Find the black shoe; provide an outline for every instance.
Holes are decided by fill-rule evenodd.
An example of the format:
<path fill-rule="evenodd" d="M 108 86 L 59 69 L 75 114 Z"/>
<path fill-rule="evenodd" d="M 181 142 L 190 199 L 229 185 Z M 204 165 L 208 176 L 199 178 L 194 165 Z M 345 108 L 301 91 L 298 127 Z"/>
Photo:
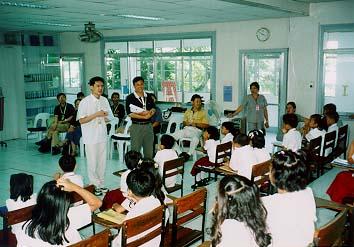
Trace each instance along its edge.
<path fill-rule="evenodd" d="M 96 188 L 95 187 L 94 194 L 97 196 L 101 196 L 103 194 L 101 190 L 102 189 Z"/>
<path fill-rule="evenodd" d="M 61 149 L 58 147 L 52 147 L 52 155 L 57 155 L 61 153 Z"/>
<path fill-rule="evenodd" d="M 35 142 L 35 145 L 42 146 L 42 143 L 43 145 L 46 141 L 46 138 L 43 139 L 39 141 Z"/>
<path fill-rule="evenodd" d="M 183 152 L 179 154 L 179 157 L 182 157 L 184 159 L 184 163 L 185 162 L 189 161 L 190 157 L 190 155 L 188 153 L 184 152 Z"/>

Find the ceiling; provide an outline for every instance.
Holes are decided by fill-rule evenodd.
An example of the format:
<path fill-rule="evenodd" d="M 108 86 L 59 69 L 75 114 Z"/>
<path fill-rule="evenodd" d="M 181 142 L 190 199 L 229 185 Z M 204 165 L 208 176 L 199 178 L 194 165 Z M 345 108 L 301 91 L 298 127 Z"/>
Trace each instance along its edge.
<path fill-rule="evenodd" d="M 54 31 L 58 32 L 73 31 L 82 31 L 84 27 L 84 23 L 91 21 L 95 23 L 98 30 L 138 28 L 145 27 L 172 26 L 177 25 L 241 21 L 255 19 L 276 18 L 300 16 L 305 16 L 309 14 L 309 4 L 316 2 L 328 2 L 328 0 L 0 0 L 0 31 Z"/>

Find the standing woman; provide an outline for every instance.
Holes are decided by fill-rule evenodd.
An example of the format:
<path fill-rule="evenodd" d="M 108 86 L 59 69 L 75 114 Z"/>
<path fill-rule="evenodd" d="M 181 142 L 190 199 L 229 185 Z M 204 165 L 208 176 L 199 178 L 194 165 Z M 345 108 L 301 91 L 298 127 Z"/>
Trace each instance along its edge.
<path fill-rule="evenodd" d="M 245 109 L 246 112 L 247 128 L 248 131 L 255 129 L 260 129 L 264 131 L 264 127 L 269 128 L 268 116 L 267 107 L 267 102 L 264 96 L 259 94 L 260 87 L 258 82 L 252 82 L 250 85 L 251 94 L 245 96 L 242 103 L 235 111 L 231 116 L 235 116 Z"/>

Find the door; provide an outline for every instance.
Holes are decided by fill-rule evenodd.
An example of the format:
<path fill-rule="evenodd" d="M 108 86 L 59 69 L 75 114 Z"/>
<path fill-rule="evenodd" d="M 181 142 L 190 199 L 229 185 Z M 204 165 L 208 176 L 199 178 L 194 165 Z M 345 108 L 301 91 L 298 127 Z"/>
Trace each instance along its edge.
<path fill-rule="evenodd" d="M 239 97 L 240 103 L 245 95 L 250 94 L 249 85 L 256 80 L 260 85 L 260 94 L 264 95 L 268 103 L 268 108 L 267 106 L 270 129 L 269 127 L 268 132 L 276 132 L 281 123 L 282 116 L 284 112 L 287 94 L 287 49 L 281 49 L 277 50 L 249 50 L 241 51 L 241 88 Z"/>

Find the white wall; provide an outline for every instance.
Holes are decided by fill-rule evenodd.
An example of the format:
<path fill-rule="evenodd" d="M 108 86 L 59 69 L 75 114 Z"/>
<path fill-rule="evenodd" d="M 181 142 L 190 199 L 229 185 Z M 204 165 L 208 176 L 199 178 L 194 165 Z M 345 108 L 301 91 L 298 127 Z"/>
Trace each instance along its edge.
<path fill-rule="evenodd" d="M 338 2 L 311 4 L 310 13 L 310 17 L 305 17 L 259 20 L 239 22 L 166 27 L 156 28 L 148 28 L 124 30 L 119 30 L 103 31 L 104 37 L 117 36 L 129 36 L 149 34 L 163 34 L 168 33 L 216 31 L 216 81 L 217 85 L 216 100 L 226 108 L 235 108 L 238 102 L 239 62 L 239 51 L 243 49 L 254 49 L 285 48 L 289 48 L 288 75 L 288 100 L 292 100 L 296 102 L 298 106 L 298 113 L 308 116 L 316 111 L 316 91 L 318 84 L 318 39 L 319 26 L 323 24 L 331 24 L 354 23 L 354 2 L 350 1 L 342 1 Z M 101 64 L 102 60 L 99 43 L 93 44 L 81 43 L 77 38 L 77 33 L 63 33 L 61 36 L 61 44 L 62 52 L 67 53 L 85 53 L 85 71 L 87 79 L 96 74 L 101 75 Z M 222 100 L 222 89 L 225 84 L 234 85 L 233 98 L 233 102 L 223 104 Z M 255 35 L 257 29 L 261 27 L 267 27 L 271 32 L 271 36 L 269 40 L 265 42 L 258 42 Z M 309 88 L 310 81 L 314 83 L 315 87 Z"/>

